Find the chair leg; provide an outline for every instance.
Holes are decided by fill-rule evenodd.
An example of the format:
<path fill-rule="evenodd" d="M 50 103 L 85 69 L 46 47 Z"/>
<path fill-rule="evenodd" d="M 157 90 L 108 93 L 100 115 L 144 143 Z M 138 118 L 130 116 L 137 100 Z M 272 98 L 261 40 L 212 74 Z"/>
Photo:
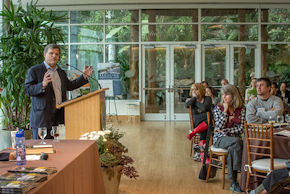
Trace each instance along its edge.
<path fill-rule="evenodd" d="M 225 181 L 225 167 L 226 163 L 225 165 L 226 156 L 224 155 L 223 155 L 222 169 L 222 189 L 224 189 Z"/>
<path fill-rule="evenodd" d="M 248 188 L 250 179 L 250 175 L 249 168 L 247 174 L 246 186 L 245 191 L 248 191 Z"/>
<path fill-rule="evenodd" d="M 212 160 L 212 151 L 210 151 L 210 155 L 208 169 L 206 179 L 206 183 L 207 183 L 210 175 Z"/>
<path fill-rule="evenodd" d="M 191 142 L 190 153 L 190 157 L 192 157 L 193 147 L 193 139 L 192 137 Z"/>

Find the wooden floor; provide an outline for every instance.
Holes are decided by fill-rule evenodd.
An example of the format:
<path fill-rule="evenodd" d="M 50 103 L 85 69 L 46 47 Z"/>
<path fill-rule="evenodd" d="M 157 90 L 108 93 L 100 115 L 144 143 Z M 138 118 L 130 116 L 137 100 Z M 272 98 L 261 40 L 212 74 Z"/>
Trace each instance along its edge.
<path fill-rule="evenodd" d="M 118 194 L 189 194 L 202 193 L 227 194 L 232 193 L 229 189 L 230 185 L 230 181 L 226 178 L 225 190 L 222 190 L 221 185 L 220 169 L 218 172 L 217 176 L 208 183 L 205 182 L 198 179 L 201 164 L 195 161 L 189 156 L 190 142 L 186 137 L 189 127 L 189 122 L 150 122 L 148 121 L 139 123 L 123 122 L 119 125 L 115 124 L 113 126 L 120 129 L 126 133 L 122 141 L 128 148 L 130 156 L 135 160 L 135 168 L 139 171 L 140 177 L 136 180 L 127 178 L 122 176 Z"/>

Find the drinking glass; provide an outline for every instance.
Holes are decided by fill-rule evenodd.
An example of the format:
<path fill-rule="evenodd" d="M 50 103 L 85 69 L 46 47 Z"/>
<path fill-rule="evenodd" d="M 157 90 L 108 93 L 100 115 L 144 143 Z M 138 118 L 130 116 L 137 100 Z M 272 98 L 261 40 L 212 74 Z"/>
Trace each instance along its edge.
<path fill-rule="evenodd" d="M 279 129 L 281 129 L 281 123 L 283 123 L 283 119 L 284 121 L 283 116 L 278 115 L 277 117 L 277 121 L 279 125 Z"/>
<path fill-rule="evenodd" d="M 38 128 L 38 134 L 41 139 L 42 139 L 41 144 L 46 144 L 44 141 L 44 139 L 47 135 L 47 128 L 45 127 L 42 127 Z"/>
<path fill-rule="evenodd" d="M 275 124 L 275 117 L 273 116 L 269 116 L 269 121 L 268 119 L 269 124 Z"/>
<path fill-rule="evenodd" d="M 285 117 L 286 120 L 288 124 L 289 127 L 290 125 L 290 114 L 286 114 Z"/>
<path fill-rule="evenodd" d="M 50 131 L 52 137 L 53 135 L 54 139 L 53 141 L 55 142 L 59 142 L 58 138 L 59 134 L 59 130 L 57 126 L 52 126 L 51 133 Z"/>

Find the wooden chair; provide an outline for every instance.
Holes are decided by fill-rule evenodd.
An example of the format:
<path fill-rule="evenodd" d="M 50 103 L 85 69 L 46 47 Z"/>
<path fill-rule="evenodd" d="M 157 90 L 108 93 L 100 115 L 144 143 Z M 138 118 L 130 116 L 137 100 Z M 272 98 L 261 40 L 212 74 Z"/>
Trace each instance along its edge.
<path fill-rule="evenodd" d="M 193 151 L 193 144 L 198 144 L 199 142 L 199 135 L 195 135 L 191 140 L 190 153 L 190 157 L 192 157 Z M 192 131 L 195 127 L 194 126 L 194 124 L 192 110 L 192 106 L 190 106 L 189 109 L 189 114 L 191 127 Z"/>
<path fill-rule="evenodd" d="M 274 158 L 273 147 L 273 124 L 257 124 L 249 123 L 245 122 L 245 130 L 247 145 L 248 160 L 247 171 L 246 191 L 247 192 L 250 181 L 251 176 L 257 177 L 266 178 L 266 175 L 262 175 L 261 173 L 267 174 L 275 169 L 282 168 L 285 164 L 286 160 Z"/>
<path fill-rule="evenodd" d="M 222 169 L 222 189 L 224 189 L 225 181 L 225 177 L 226 159 L 228 154 L 228 150 L 220 148 L 216 148 L 213 144 L 213 135 L 214 131 L 210 132 L 212 133 L 211 135 L 209 149 L 210 156 L 209 161 L 208 169 L 207 173 L 206 182 L 207 183 L 210 176 L 211 167 L 213 166 L 217 168 Z M 221 166 L 214 164 L 213 165 L 213 161 L 220 162 L 222 163 L 222 166 Z M 214 158 L 213 155 L 217 156 L 217 158 Z M 213 127 L 214 130 L 214 125 Z M 214 122 L 212 123 L 214 124 Z"/>

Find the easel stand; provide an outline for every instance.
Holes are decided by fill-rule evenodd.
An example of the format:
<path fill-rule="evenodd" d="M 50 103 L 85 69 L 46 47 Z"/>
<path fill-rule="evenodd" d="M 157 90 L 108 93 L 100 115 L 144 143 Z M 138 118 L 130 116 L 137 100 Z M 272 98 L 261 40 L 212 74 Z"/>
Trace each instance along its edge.
<path fill-rule="evenodd" d="M 108 107 L 108 116 L 107 114 L 108 118 L 108 122 L 111 122 L 112 124 L 113 120 L 113 116 L 116 116 L 117 122 L 118 124 L 121 123 L 121 120 L 119 120 L 118 115 L 116 103 L 116 96 L 108 96 L 106 97 L 107 99 L 108 104 L 109 102 Z M 111 100 L 113 100 L 114 105 L 115 109 L 115 114 L 111 112 Z"/>

